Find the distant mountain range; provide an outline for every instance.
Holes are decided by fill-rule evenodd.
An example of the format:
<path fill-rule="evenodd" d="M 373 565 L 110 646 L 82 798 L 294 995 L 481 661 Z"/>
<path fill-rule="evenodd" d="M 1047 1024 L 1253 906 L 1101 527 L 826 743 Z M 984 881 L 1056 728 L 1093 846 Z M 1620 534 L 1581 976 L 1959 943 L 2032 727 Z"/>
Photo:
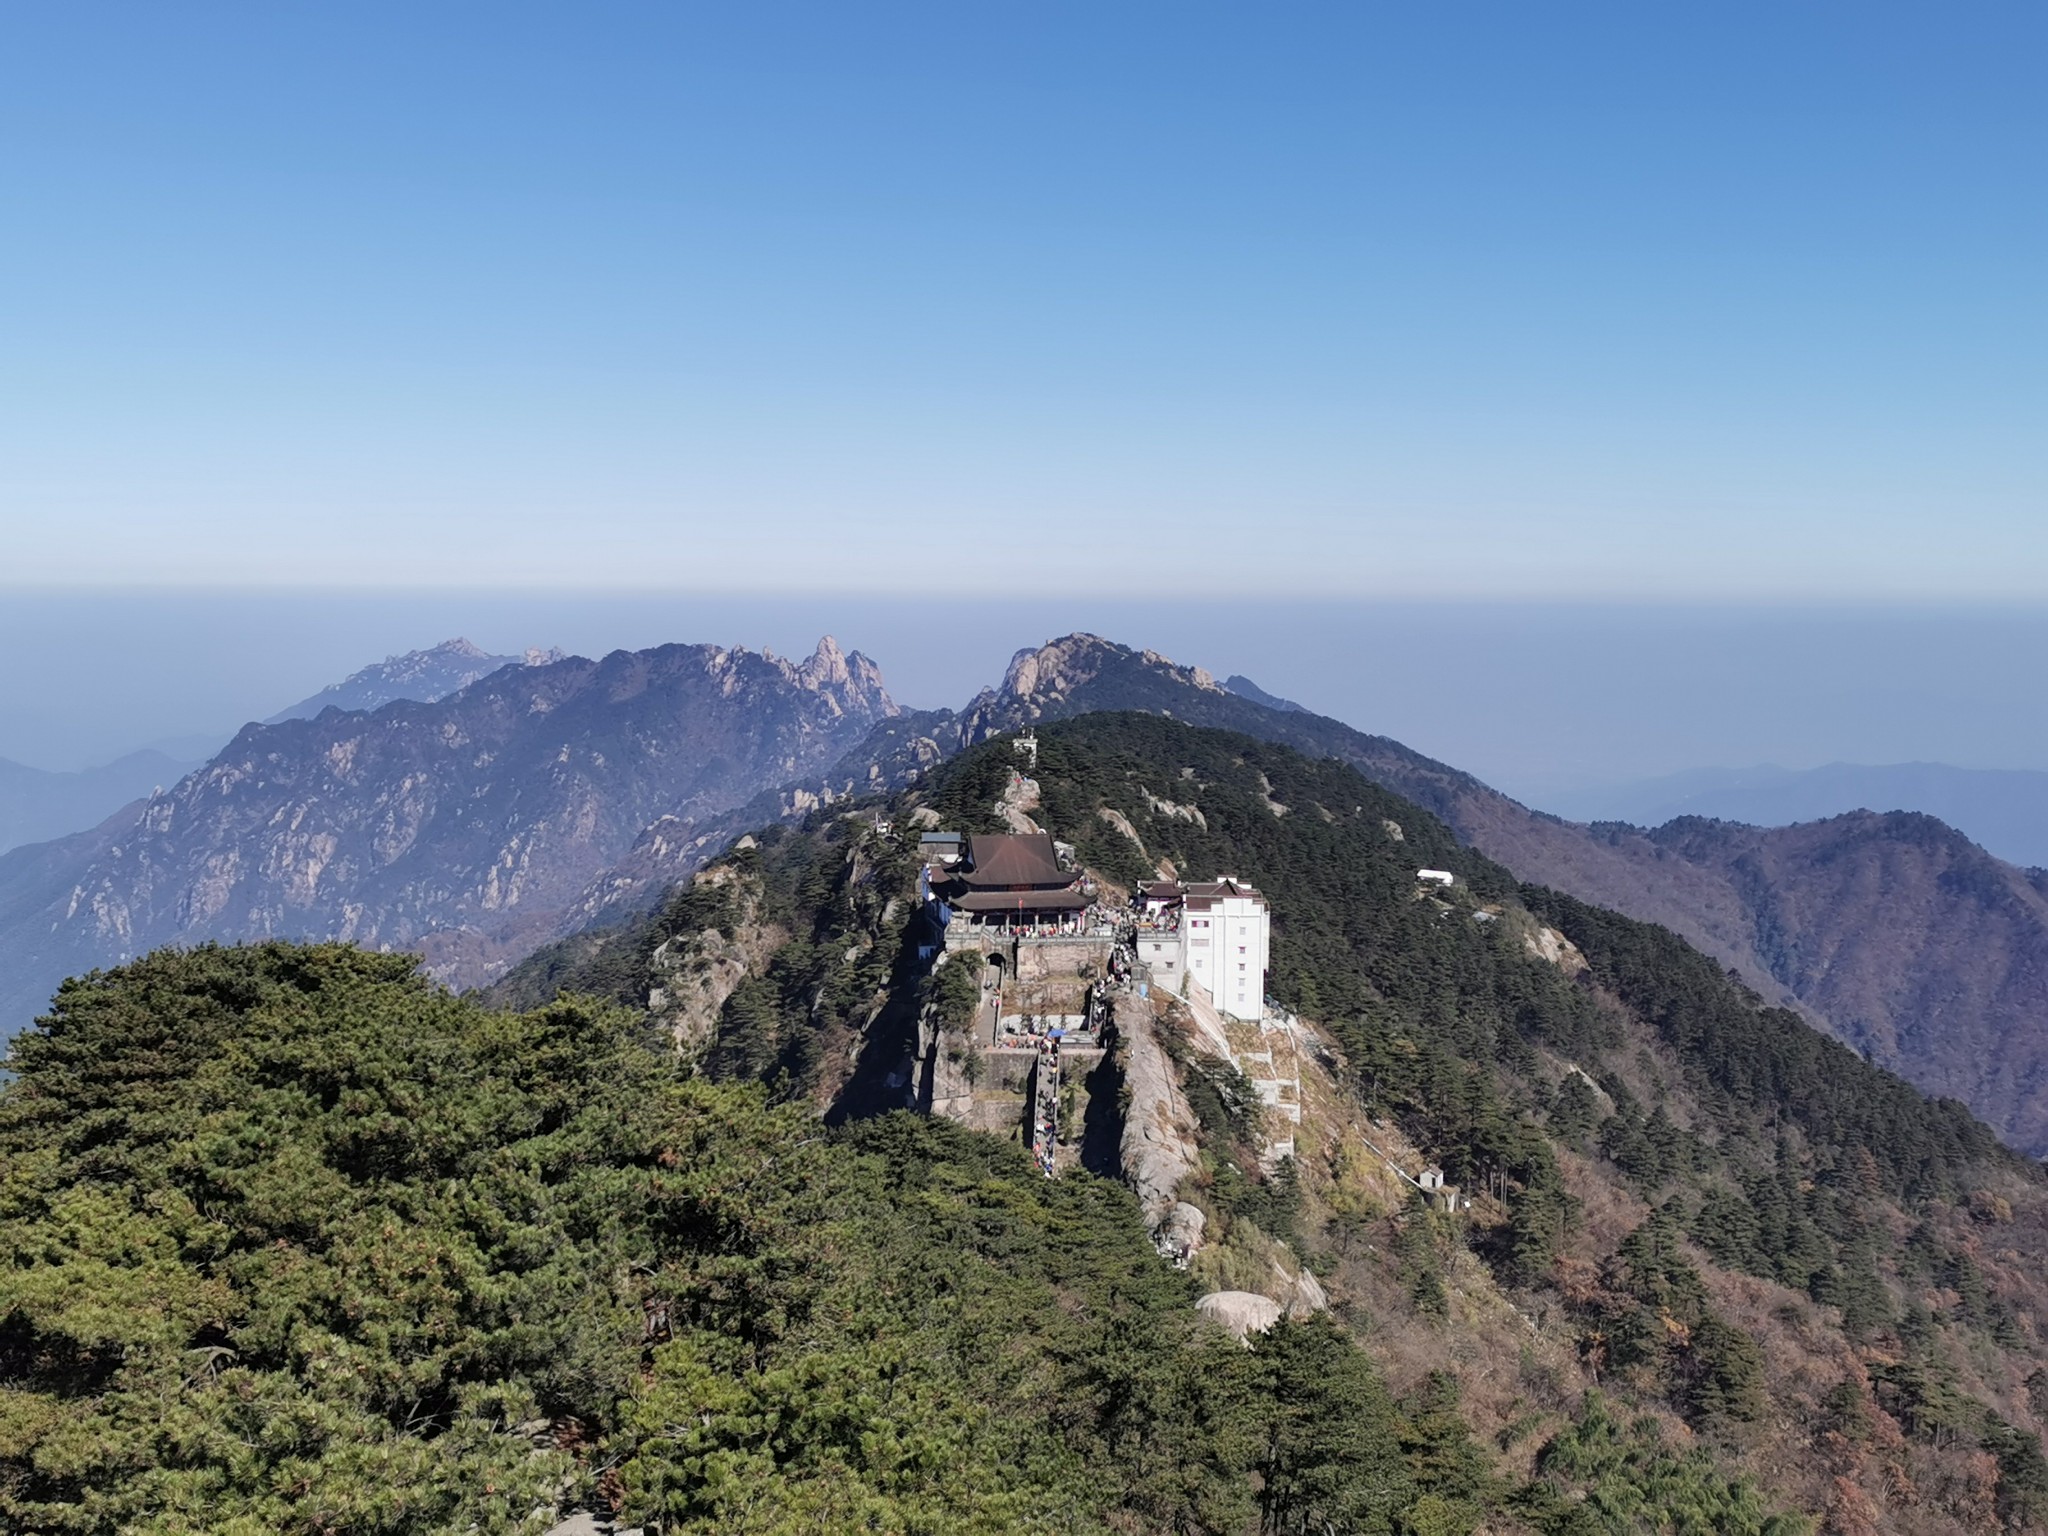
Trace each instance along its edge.
<path fill-rule="evenodd" d="M 175 784 L 218 752 L 223 738 L 192 737 L 131 753 L 109 764 L 75 772 L 51 772 L 0 759 L 0 853 L 22 845 L 56 839 L 91 828 L 132 801 Z M 399 700 L 434 702 L 507 665 L 532 665 L 561 659 L 561 653 L 530 650 L 519 656 L 493 655 L 459 637 L 427 649 L 387 658 L 269 717 L 266 724 L 317 716 L 323 709 L 368 710 Z"/>
<path fill-rule="evenodd" d="M 1653 827 L 1682 816 L 1701 816 L 1773 827 L 1820 820 L 1856 810 L 1921 812 L 1939 818 L 2001 858 L 2023 866 L 2048 866 L 2048 771 L 1965 769 L 1931 762 L 1872 766 L 1838 763 L 1803 771 L 1765 766 L 1743 769 L 1708 769 L 1546 797 L 1546 808 L 1570 819 L 1585 822 L 1618 821 Z"/>
<path fill-rule="evenodd" d="M 0 857 L 0 1016 L 16 1029 L 41 1006 L 59 978 L 172 943 L 320 934 L 378 949 L 424 949 L 441 977 L 458 985 L 484 981 L 570 922 L 580 896 L 660 816 L 704 820 L 743 804 L 765 785 L 795 780 L 833 764 L 895 709 L 871 663 L 825 641 L 806 662 L 711 646 L 685 646 L 501 668 L 451 697 L 249 726 L 203 770 L 90 832 Z"/>
<path fill-rule="evenodd" d="M 374 948 L 420 949 L 445 982 L 482 985 L 549 940 L 644 909 L 742 831 L 852 794 L 903 787 L 968 745 L 1037 722 L 1108 710 L 1141 710 L 1235 731 L 1343 762 L 1444 820 L 1464 840 L 1521 877 L 1677 931 L 1771 1001 L 1788 1004 L 1925 1090 L 1962 1099 L 2025 1151 L 2048 1151 L 2048 880 L 2001 862 L 1931 816 L 1861 812 L 1776 830 L 1687 818 L 1652 833 L 1616 824 L 1586 826 L 1529 809 L 1461 771 L 1258 691 L 1091 635 L 1073 635 L 1017 654 L 1002 680 L 957 710 L 899 711 L 870 661 L 825 642 L 804 662 L 706 645 L 496 668 L 452 696 L 249 727 L 203 771 L 89 833 L 0 855 L 0 1033 L 36 1013 L 59 978 L 164 944 L 274 936 L 340 937 Z"/>
<path fill-rule="evenodd" d="M 1287 712 L 1306 713 L 1305 707 L 1293 701 L 1269 693 L 1247 677 L 1240 675 L 1232 675 L 1225 680 L 1224 687 L 1229 691 L 1272 709 Z"/>
<path fill-rule="evenodd" d="M 178 760 L 156 750 L 135 751 L 107 765 L 76 772 L 51 772 L 0 759 L 0 853 L 22 845 L 50 840 L 95 824 L 125 804 L 149 794 L 154 788 L 174 784 L 198 763 Z"/>
<path fill-rule="evenodd" d="M 313 718 L 329 707 L 346 711 L 373 710 L 395 701 L 435 702 L 508 665 L 543 665 L 563 658 L 563 652 L 531 649 L 519 656 L 490 654 L 459 636 L 424 650 L 388 657 L 265 719 L 264 724 L 277 724 L 288 720 Z"/>

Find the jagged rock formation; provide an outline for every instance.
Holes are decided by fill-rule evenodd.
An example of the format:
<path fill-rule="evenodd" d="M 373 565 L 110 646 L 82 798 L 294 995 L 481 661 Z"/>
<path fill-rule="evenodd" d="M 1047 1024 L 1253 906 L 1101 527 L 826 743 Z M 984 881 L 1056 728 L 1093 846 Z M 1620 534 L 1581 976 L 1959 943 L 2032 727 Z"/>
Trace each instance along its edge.
<path fill-rule="evenodd" d="M 1287 1297 L 1286 1306 L 1289 1317 L 1301 1317 L 1328 1310 L 1328 1297 L 1322 1285 L 1308 1269 L 1304 1268 L 1291 1275 L 1282 1267 L 1275 1264 L 1276 1281 Z"/>
<path fill-rule="evenodd" d="M 1084 632 L 1016 652 L 999 687 L 981 692 L 959 716 L 959 736 L 965 745 L 1037 720 L 1096 710 L 1147 707 L 1160 691 L 1193 690 L 1226 702 L 1233 698 L 1203 669 L 1179 666 L 1154 651 L 1137 652 Z"/>
<path fill-rule="evenodd" d="M 744 650 L 689 645 L 499 670 L 442 702 L 398 701 L 368 714 L 329 710 L 315 718 L 247 728 L 207 767 L 55 856 L 24 849 L 0 861 L 0 951 L 8 960 L 0 1013 L 10 1029 L 27 1022 L 60 978 L 164 944 L 282 936 L 344 939 L 377 949 L 421 948 L 438 976 L 460 986 L 485 982 L 538 945 L 580 924 L 593 888 L 663 816 L 686 825 L 738 809 L 767 787 L 828 770 L 895 709 L 872 662 L 826 640 L 802 663 Z"/>

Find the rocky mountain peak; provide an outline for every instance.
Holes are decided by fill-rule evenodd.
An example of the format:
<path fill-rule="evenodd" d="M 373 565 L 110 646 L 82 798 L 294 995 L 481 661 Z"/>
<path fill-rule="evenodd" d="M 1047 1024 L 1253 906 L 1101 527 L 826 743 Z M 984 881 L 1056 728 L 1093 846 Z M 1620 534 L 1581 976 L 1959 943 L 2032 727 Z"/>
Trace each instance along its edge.
<path fill-rule="evenodd" d="M 850 677 L 846 657 L 833 636 L 826 634 L 820 638 L 812 656 L 799 668 L 800 674 L 821 682 L 844 682 Z"/>
<path fill-rule="evenodd" d="M 1058 697 L 1098 675 L 1105 658 L 1124 649 L 1093 634 L 1078 633 L 1048 642 L 1041 647 L 1020 649 L 1011 659 L 999 691 L 1001 696 L 1017 701 L 1032 701 L 1043 695 Z"/>
<path fill-rule="evenodd" d="M 829 633 L 820 639 L 810 658 L 794 665 L 776 658 L 796 685 L 834 699 L 844 711 L 890 717 L 901 712 L 887 693 L 880 670 L 873 661 L 857 650 L 847 654 Z"/>
<path fill-rule="evenodd" d="M 1198 667 L 1184 667 L 1153 650 L 1135 651 L 1090 633 L 1078 632 L 1049 641 L 1038 648 L 1024 648 L 1013 656 L 997 696 L 1006 701 L 1029 705 L 1056 702 L 1095 680 L 1112 667 L 1132 664 L 1161 675 L 1162 680 L 1177 682 L 1213 693 L 1225 692 L 1210 674 Z"/>

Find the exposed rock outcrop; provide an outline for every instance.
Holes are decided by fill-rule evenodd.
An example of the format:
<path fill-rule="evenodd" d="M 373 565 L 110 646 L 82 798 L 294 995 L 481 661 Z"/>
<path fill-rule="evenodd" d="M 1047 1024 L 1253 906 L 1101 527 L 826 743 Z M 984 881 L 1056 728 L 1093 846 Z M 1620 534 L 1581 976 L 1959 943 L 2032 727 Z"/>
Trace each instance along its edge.
<path fill-rule="evenodd" d="M 1317 1278 L 1305 1267 L 1292 1274 L 1276 1261 L 1273 1265 L 1275 1299 L 1282 1305 L 1289 1317 L 1300 1318 L 1328 1309 L 1327 1295 Z"/>
<path fill-rule="evenodd" d="M 1175 1068 L 1156 1038 L 1150 1004 L 1136 997 L 1120 996 L 1116 1004 L 1116 1022 L 1123 1079 L 1124 1118 L 1119 1155 L 1124 1178 L 1137 1195 L 1149 1231 L 1156 1233 L 1175 1205 L 1181 1183 L 1198 1163 L 1199 1126 L 1180 1089 Z"/>
<path fill-rule="evenodd" d="M 1264 1333 L 1280 1320 L 1284 1310 L 1281 1303 L 1268 1296 L 1246 1291 L 1216 1291 L 1197 1299 L 1196 1308 L 1201 1314 L 1226 1329 L 1243 1342 L 1251 1333 Z"/>
<path fill-rule="evenodd" d="M 731 902 L 731 914 L 724 926 L 671 936 L 653 950 L 648 1008 L 655 1021 L 670 1031 L 680 1052 L 691 1055 L 713 1038 L 725 1003 L 749 976 L 761 973 L 789 935 L 782 928 L 760 922 L 762 889 L 760 879 L 723 864 L 695 876 L 694 888 L 722 890 Z"/>
<path fill-rule="evenodd" d="M 1146 707 L 1139 697 L 1161 687 L 1195 689 L 1228 704 L 1257 708 L 1226 692 L 1204 669 L 1181 666 L 1152 651 L 1134 652 L 1096 636 L 1081 632 L 1015 653 L 999 688 L 982 691 L 960 716 L 961 738 L 966 745 L 1041 718 L 1077 712 L 1068 707 L 1084 689 L 1103 696 L 1082 706 L 1088 708 Z M 1114 696 L 1127 688 L 1133 693 L 1129 703 L 1118 702 Z"/>
<path fill-rule="evenodd" d="M 1171 1206 L 1153 1234 L 1156 1243 L 1162 1253 L 1182 1264 L 1194 1257 L 1202 1247 L 1207 1218 L 1200 1208 L 1186 1202 L 1176 1202 Z"/>
<path fill-rule="evenodd" d="M 1021 773 L 1014 773 L 997 801 L 995 809 L 1011 832 L 1022 835 L 1034 835 L 1043 829 L 1028 813 L 1040 807 L 1040 789 L 1036 780 Z"/>
<path fill-rule="evenodd" d="M 1142 840 L 1126 816 L 1112 808 L 1105 807 L 1098 810 L 1098 817 L 1134 844 L 1143 856 L 1144 846 Z"/>
<path fill-rule="evenodd" d="M 1582 953 L 1564 936 L 1548 926 L 1542 926 L 1525 939 L 1525 946 L 1530 953 L 1556 966 L 1567 975 L 1575 976 L 1587 969 L 1587 963 Z"/>

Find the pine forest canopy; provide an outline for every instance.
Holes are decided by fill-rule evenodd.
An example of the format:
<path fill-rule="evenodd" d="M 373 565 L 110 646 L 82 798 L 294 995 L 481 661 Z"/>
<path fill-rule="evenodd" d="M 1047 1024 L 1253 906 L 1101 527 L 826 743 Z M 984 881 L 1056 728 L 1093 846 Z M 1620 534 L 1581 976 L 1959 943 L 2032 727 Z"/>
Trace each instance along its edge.
<path fill-rule="evenodd" d="M 1457 1510 L 1502 1498 L 1453 1423 L 1393 1404 L 1366 1356 L 1329 1321 L 1282 1325 L 1250 1351 L 1195 1320 L 1188 1281 L 1156 1260 L 1125 1191 L 1088 1176 L 1048 1183 L 995 1141 L 900 1115 L 821 1137 L 809 1115 L 688 1076 L 627 1010 L 567 1002 L 515 1016 L 441 993 L 401 958 L 279 944 L 158 955 L 66 989 L 0 1095 L 0 1232 L 14 1258 L 0 1283 L 0 1517 L 17 1532 L 537 1531 L 563 1490 L 675 1531 L 1187 1530 L 1464 1529 Z M 1730 1529 L 1776 1530 L 1749 1491 L 1641 1439 L 1631 1450 Z M 1622 1456 L 1589 1442 L 1578 1469 L 1516 1495 L 1534 1508 Z M 1582 1432 L 1598 1443 L 1622 1433 L 1592 1408 Z"/>

